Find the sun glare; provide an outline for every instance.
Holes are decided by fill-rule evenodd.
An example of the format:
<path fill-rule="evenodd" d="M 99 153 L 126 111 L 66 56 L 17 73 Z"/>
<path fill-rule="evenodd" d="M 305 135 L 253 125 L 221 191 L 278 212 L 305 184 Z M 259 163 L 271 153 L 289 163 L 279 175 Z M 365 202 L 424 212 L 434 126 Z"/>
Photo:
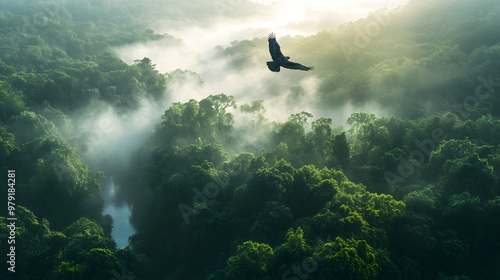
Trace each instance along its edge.
<path fill-rule="evenodd" d="M 266 6 L 272 13 L 272 17 L 261 19 L 253 23 L 256 26 L 268 28 L 276 32 L 285 33 L 289 35 L 309 35 L 308 29 L 304 27 L 307 25 L 325 23 L 327 26 L 323 26 L 316 25 L 316 27 L 327 29 L 333 29 L 342 22 L 356 20 L 360 18 L 365 17 L 372 12 L 382 9 L 392 9 L 408 1 L 406 0 L 355 0 L 351 1 L 337 0 L 276 0 L 271 3 L 263 0 L 254 0 L 252 1 Z M 309 30 L 314 30 L 318 28 L 313 28 Z"/>

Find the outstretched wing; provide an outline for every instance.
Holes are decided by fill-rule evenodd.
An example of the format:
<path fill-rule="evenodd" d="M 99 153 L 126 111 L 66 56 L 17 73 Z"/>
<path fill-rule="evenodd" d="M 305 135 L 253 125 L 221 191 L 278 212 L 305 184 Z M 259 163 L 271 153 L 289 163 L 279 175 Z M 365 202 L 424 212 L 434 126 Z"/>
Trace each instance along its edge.
<path fill-rule="evenodd" d="M 280 72 L 280 66 L 285 68 L 299 70 L 308 71 L 313 69 L 313 67 L 308 67 L 301 64 L 289 61 L 289 57 L 285 57 L 281 52 L 279 44 L 277 43 L 275 34 L 273 33 L 268 35 L 269 49 L 273 61 L 267 62 L 267 65 L 270 70 L 274 72 Z"/>
<path fill-rule="evenodd" d="M 275 34 L 273 33 L 272 33 L 268 35 L 269 49 L 273 61 L 275 61 L 284 56 L 281 51 L 280 48 L 279 44 L 277 43 Z"/>
<path fill-rule="evenodd" d="M 287 61 L 281 64 L 281 66 L 285 68 L 297 70 L 301 70 L 306 71 L 312 70 L 315 68 L 313 67 L 308 67 L 301 64 L 289 61 Z"/>
<path fill-rule="evenodd" d="M 276 62 L 272 61 L 268 61 L 270 62 L 267 62 L 267 65 L 269 69 L 270 70 L 274 72 L 280 72 L 280 64 Z"/>

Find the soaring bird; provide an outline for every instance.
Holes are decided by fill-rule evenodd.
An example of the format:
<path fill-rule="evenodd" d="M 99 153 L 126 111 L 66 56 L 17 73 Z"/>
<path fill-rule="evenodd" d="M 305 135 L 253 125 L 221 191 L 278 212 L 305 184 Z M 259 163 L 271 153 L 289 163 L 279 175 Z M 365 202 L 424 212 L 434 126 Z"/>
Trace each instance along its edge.
<path fill-rule="evenodd" d="M 268 35 L 269 49 L 273 61 L 266 62 L 269 69 L 274 72 L 280 72 L 280 67 L 297 70 L 301 70 L 308 71 L 313 69 L 313 67 L 308 67 L 301 64 L 289 61 L 290 57 L 283 55 L 280 49 L 280 47 L 276 40 L 276 37 L 274 33 Z"/>

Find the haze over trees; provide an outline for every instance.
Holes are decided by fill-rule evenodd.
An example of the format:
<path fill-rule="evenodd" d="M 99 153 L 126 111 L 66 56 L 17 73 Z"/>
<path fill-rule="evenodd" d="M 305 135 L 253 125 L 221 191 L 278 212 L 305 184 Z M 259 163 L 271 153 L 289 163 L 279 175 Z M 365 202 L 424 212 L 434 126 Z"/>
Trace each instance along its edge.
<path fill-rule="evenodd" d="M 205 1 L 190 4 L 154 1 L 131 2 L 125 1 L 0 1 L 0 164 L 3 172 L 16 169 L 16 273 L 7 273 L 8 262 L 1 261 L 2 279 L 206 279 L 497 279 L 500 274 L 500 179 L 500 33 L 500 2 L 491 0 L 412 1 L 396 11 L 371 13 L 368 17 L 307 36 L 280 36 L 280 46 L 287 45 L 287 55 L 315 66 L 315 71 L 274 75 L 267 70 L 267 35 L 216 47 L 209 58 L 227 68 L 223 75 L 258 73 L 275 77 L 252 81 L 254 87 L 239 88 L 246 98 L 222 88 L 198 98 L 181 98 L 180 93 L 197 90 L 210 81 L 192 69 L 179 69 L 162 73 L 153 58 L 137 57 L 133 63 L 125 63 L 114 50 L 124 45 L 155 42 L 170 47 L 182 47 L 182 39 L 153 30 L 155 19 L 164 18 L 166 24 L 188 24 L 186 14 L 200 14 L 199 24 L 212 24 L 221 12 Z M 102 191 L 110 177 L 120 186 L 120 201 L 132 205 L 132 222 L 137 231 L 126 248 L 118 248 L 111 236 L 113 218 L 102 214 L 104 203 Z M 257 3 L 240 1 L 238 8 L 226 9 L 223 15 L 230 19 L 247 18 L 264 7 Z M 271 118 L 280 109 L 288 110 L 286 119 Z M 123 142 L 106 142 L 115 135 L 128 135 Z M 1 200 L 6 202 L 7 185 L 0 185 Z M 4 224 L 7 207 L 0 208 L 0 216 Z M 1 226 L 0 236 L 8 234 L 6 226 Z M 344 121 L 338 112 L 349 112 Z M 145 112 L 156 114 L 151 120 Z"/>

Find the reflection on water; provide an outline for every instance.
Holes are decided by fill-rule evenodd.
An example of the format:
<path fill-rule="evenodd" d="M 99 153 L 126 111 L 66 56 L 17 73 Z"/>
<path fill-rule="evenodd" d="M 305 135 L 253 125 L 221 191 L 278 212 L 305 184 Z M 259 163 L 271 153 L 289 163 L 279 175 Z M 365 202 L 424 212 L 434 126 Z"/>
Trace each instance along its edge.
<path fill-rule="evenodd" d="M 117 187 L 111 179 L 111 181 L 108 195 L 105 198 L 105 206 L 103 211 L 103 215 L 109 214 L 113 219 L 113 226 L 111 234 L 116 243 L 118 248 L 124 247 L 128 245 L 128 240 L 129 236 L 135 234 L 135 230 L 130 222 L 131 212 L 131 206 L 125 203 L 118 205 L 115 204 L 115 199 L 116 195 Z"/>

